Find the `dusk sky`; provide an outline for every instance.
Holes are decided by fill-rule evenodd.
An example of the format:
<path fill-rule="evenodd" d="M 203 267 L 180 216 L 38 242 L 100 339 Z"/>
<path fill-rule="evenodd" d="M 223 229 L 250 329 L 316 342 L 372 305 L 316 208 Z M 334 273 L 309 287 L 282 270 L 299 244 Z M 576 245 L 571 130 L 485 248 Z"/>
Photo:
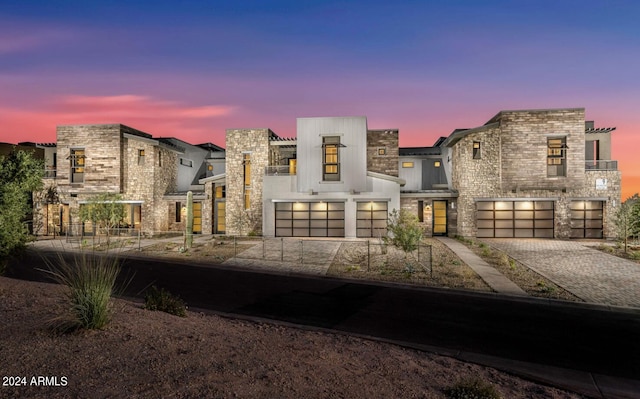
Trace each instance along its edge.
<path fill-rule="evenodd" d="M 501 110 L 585 107 L 587 120 L 595 120 L 596 127 L 618 127 L 613 133 L 613 155 L 623 173 L 623 199 L 640 190 L 640 159 L 637 132 L 640 126 L 640 1 L 616 1 L 559 0 L 549 1 L 265 1 L 48 1 L 4 1 L 0 7 L 0 142 L 55 142 L 56 124 L 122 123 L 157 136 L 173 136 L 192 143 L 212 142 L 224 146 L 224 133 L 227 128 L 269 127 L 282 137 L 295 135 L 296 117 L 367 115 L 369 128 L 400 128 L 400 146 L 426 146 L 457 128 L 479 127 Z"/>

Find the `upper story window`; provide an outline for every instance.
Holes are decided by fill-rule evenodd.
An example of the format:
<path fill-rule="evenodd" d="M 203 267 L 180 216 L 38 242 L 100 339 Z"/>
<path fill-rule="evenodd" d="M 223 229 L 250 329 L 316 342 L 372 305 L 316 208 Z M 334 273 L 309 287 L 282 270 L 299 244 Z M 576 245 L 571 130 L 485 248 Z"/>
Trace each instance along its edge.
<path fill-rule="evenodd" d="M 251 185 L 251 153 L 243 153 L 243 169 L 244 191 L 244 209 L 250 209 Z"/>
<path fill-rule="evenodd" d="M 340 181 L 340 165 L 339 158 L 340 136 L 325 136 L 323 139 L 323 181 Z"/>
<path fill-rule="evenodd" d="M 547 138 L 547 173 L 548 177 L 566 176 L 566 137 Z"/>
<path fill-rule="evenodd" d="M 159 149 L 158 154 L 158 166 L 161 167 L 162 167 L 162 153 Z"/>
<path fill-rule="evenodd" d="M 188 159 L 182 158 L 180 158 L 180 164 L 188 167 L 192 167 L 193 165 L 193 161 Z"/>
<path fill-rule="evenodd" d="M 70 149 L 70 183 L 84 183 L 85 156 L 85 149 Z"/>
<path fill-rule="evenodd" d="M 383 156 L 386 155 L 386 147 L 380 147 L 382 148 L 378 148 L 377 153 L 379 156 Z"/>
<path fill-rule="evenodd" d="M 473 144 L 473 159 L 481 159 L 481 142 L 477 141 L 474 141 Z"/>
<path fill-rule="evenodd" d="M 139 149 L 138 152 L 138 164 L 140 165 L 144 164 L 145 154 L 145 150 L 143 149 Z"/>
<path fill-rule="evenodd" d="M 402 162 L 402 168 L 413 168 L 414 166 L 414 162 Z"/>

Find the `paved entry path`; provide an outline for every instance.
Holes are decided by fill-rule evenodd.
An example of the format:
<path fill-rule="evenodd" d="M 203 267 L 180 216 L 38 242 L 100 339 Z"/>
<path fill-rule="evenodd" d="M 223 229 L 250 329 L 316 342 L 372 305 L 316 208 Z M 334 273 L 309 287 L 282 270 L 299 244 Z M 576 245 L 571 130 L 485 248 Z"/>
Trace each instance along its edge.
<path fill-rule="evenodd" d="M 627 260 L 584 246 L 580 242 L 544 239 L 482 239 L 489 245 L 501 250 L 540 274 L 548 278 L 587 302 L 618 306 L 636 307 L 640 309 L 640 264 Z"/>

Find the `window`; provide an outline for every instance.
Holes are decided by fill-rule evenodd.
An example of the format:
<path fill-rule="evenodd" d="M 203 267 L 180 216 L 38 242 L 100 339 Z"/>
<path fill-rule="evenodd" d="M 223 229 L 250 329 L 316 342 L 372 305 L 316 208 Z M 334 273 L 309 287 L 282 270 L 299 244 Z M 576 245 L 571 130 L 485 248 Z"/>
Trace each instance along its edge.
<path fill-rule="evenodd" d="M 402 162 L 402 168 L 413 168 L 414 166 L 414 162 Z"/>
<path fill-rule="evenodd" d="M 386 148 L 382 147 L 384 148 L 378 148 L 378 155 L 382 156 L 385 155 L 386 155 Z"/>
<path fill-rule="evenodd" d="M 215 198 L 218 199 L 225 198 L 226 193 L 225 186 L 221 185 L 217 185 L 215 188 Z"/>
<path fill-rule="evenodd" d="M 139 149 L 138 152 L 138 164 L 140 165 L 144 164 L 145 154 L 145 150 L 143 149 Z"/>
<path fill-rule="evenodd" d="M 162 153 L 159 149 L 158 154 L 158 166 L 162 167 Z"/>
<path fill-rule="evenodd" d="M 441 166 L 441 162 L 439 161 L 435 161 L 434 163 L 434 167 L 437 168 L 439 168 Z"/>
<path fill-rule="evenodd" d="M 474 141 L 473 144 L 473 159 L 481 159 L 481 143 L 478 141 Z"/>
<path fill-rule="evenodd" d="M 562 137 L 558 138 L 547 138 L 547 173 L 548 177 L 566 176 L 566 137 Z"/>
<path fill-rule="evenodd" d="M 244 153 L 243 156 L 244 193 L 244 209 L 250 209 L 251 180 L 251 153 Z"/>
<path fill-rule="evenodd" d="M 208 166 L 207 164 L 207 170 L 209 171 L 213 171 L 213 165 L 209 164 Z"/>
<path fill-rule="evenodd" d="M 175 221 L 176 223 L 180 223 L 181 222 L 182 204 L 181 202 L 176 202 L 175 205 Z"/>
<path fill-rule="evenodd" d="M 340 171 L 339 154 L 340 140 L 340 136 L 327 136 L 323 138 L 323 181 L 340 181 Z"/>
<path fill-rule="evenodd" d="M 181 158 L 180 159 L 180 164 L 188 167 L 192 167 L 193 163 L 192 160 Z"/>
<path fill-rule="evenodd" d="M 70 163 L 71 168 L 70 179 L 71 183 L 83 183 L 84 181 L 85 157 L 85 153 L 84 149 L 71 149 L 70 154 Z"/>

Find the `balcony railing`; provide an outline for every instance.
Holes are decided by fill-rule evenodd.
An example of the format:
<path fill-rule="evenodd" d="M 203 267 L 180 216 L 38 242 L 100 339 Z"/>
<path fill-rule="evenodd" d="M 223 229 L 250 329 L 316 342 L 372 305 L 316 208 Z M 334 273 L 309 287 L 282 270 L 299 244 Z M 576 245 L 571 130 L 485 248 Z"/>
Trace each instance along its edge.
<path fill-rule="evenodd" d="M 57 171 L 55 167 L 51 167 L 47 166 L 45 169 L 44 178 L 56 178 L 56 171 Z"/>
<path fill-rule="evenodd" d="M 270 166 L 266 166 L 265 169 L 265 175 L 270 176 L 285 175 L 295 175 L 296 171 L 295 167 L 287 165 L 274 165 Z"/>
<path fill-rule="evenodd" d="M 587 160 L 585 163 L 585 170 L 589 171 L 590 170 L 617 170 L 617 161 L 613 160 Z"/>

